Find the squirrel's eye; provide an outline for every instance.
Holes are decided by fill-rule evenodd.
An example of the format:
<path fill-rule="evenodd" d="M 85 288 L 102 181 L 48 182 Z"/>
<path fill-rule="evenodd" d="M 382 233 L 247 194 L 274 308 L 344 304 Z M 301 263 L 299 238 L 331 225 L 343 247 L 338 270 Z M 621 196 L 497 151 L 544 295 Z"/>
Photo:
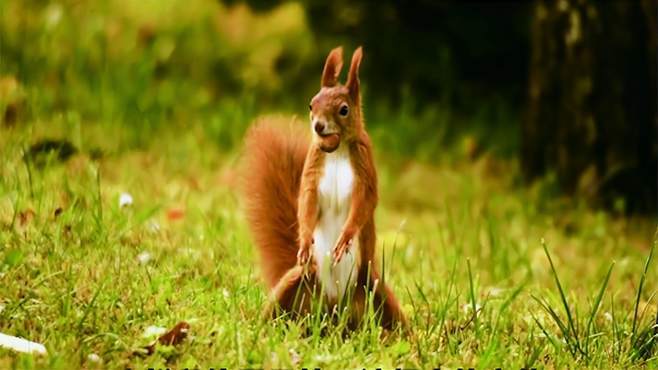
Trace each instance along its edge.
<path fill-rule="evenodd" d="M 309 104 L 309 110 L 312 111 L 312 106 L 313 105 Z"/>
<path fill-rule="evenodd" d="M 349 111 L 348 105 L 344 104 L 340 107 L 339 113 L 341 116 L 346 117 L 348 115 Z"/>

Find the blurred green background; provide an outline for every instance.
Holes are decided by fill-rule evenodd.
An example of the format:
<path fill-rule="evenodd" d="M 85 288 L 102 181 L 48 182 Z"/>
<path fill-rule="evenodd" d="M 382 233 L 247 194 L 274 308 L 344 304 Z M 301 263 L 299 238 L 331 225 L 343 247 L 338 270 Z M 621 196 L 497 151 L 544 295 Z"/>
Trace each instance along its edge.
<path fill-rule="evenodd" d="M 263 1 L 159 0 L 39 1 L 5 1 L 0 4 L 0 109 L 5 129 L 23 124 L 103 126 L 103 130 L 123 130 L 114 144 L 126 148 L 143 147 L 163 128 L 202 129 L 224 151 L 238 147 L 246 128 L 257 115 L 282 111 L 305 117 L 308 99 L 316 92 L 324 59 L 329 49 L 344 44 L 347 53 L 360 44 L 366 49 L 362 75 L 367 122 L 380 152 L 392 158 L 410 158 L 432 162 L 476 157 L 484 153 L 519 160 L 523 180 L 552 177 L 559 191 L 585 198 L 596 204 L 622 211 L 654 212 L 656 208 L 656 165 L 655 2 L 536 1 L 532 2 L 392 1 L 372 2 L 332 1 L 275 2 Z M 98 146 L 101 152 L 108 143 L 74 143 L 79 146 Z"/>

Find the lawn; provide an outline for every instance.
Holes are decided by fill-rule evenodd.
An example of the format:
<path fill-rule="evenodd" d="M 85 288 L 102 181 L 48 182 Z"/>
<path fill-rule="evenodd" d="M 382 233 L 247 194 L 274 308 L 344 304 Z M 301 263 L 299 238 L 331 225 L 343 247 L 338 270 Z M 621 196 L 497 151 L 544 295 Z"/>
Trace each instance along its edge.
<path fill-rule="evenodd" d="M 409 315 L 413 334 L 383 333 L 372 323 L 346 336 L 320 317 L 312 317 L 296 322 L 281 320 L 263 323 L 257 320 L 267 294 L 260 281 L 255 252 L 241 208 L 238 167 L 242 155 L 239 144 L 229 149 L 207 134 L 203 127 L 171 126 L 145 131 L 128 125 L 82 124 L 78 120 L 55 116 L 49 120 L 28 123 L 0 131 L 0 332 L 45 344 L 48 355 L 24 355 L 0 348 L 0 368 L 36 369 L 103 368 L 350 368 L 569 367 L 615 368 L 658 365 L 654 343 L 658 268 L 648 260 L 654 241 L 654 223 L 652 219 L 630 218 L 591 209 L 577 200 L 556 196 L 551 178 L 524 187 L 514 159 L 501 159 L 485 153 L 471 160 L 456 146 L 442 159 L 423 161 L 392 155 L 380 140 L 375 140 L 381 198 L 377 213 L 379 256 L 385 255 L 386 277 Z M 190 324 L 188 339 L 174 346 L 157 345 L 152 355 L 135 354 L 153 340 L 155 328 L 171 328 L 182 320 Z M 31 145 L 44 138 L 67 138 L 79 151 L 63 162 L 52 153 L 25 157 Z"/>
<path fill-rule="evenodd" d="M 625 215 L 623 201 L 607 212 L 590 207 L 585 199 L 562 196 L 554 174 L 526 185 L 519 168 L 520 126 L 526 102 L 504 100 L 503 95 L 470 100 L 458 94 L 470 91 L 448 49 L 427 49 L 445 56 L 438 66 L 421 64 L 417 75 L 441 79 L 441 89 L 420 94 L 413 86 L 390 84 L 380 100 L 373 80 L 363 75 L 364 111 L 377 162 L 380 200 L 376 215 L 379 260 L 384 262 L 386 279 L 396 293 L 410 321 L 411 333 L 382 332 L 372 320 L 349 335 L 322 316 L 264 322 L 258 318 L 267 296 L 260 277 L 255 249 L 245 221 L 239 173 L 244 132 L 256 117 L 283 111 L 305 117 L 309 98 L 315 94 L 326 52 L 341 43 L 350 51 L 364 40 L 321 38 L 314 34 L 303 2 L 288 2 L 269 10 L 254 11 L 241 2 L 205 0 L 116 0 L 40 2 L 13 0 L 0 2 L 0 333 L 44 344 L 47 355 L 26 355 L 0 347 L 0 369 L 146 368 L 334 368 L 597 368 L 658 367 L 657 318 L 658 267 L 655 262 L 656 218 Z M 150 346 L 162 333 L 182 322 L 189 324 L 188 337 L 178 344 Z M 362 71 L 396 61 L 372 60 L 366 43 Z M 57 154 L 41 144 L 56 144 L 67 143 Z M 501 80 L 492 90 L 521 84 Z"/>

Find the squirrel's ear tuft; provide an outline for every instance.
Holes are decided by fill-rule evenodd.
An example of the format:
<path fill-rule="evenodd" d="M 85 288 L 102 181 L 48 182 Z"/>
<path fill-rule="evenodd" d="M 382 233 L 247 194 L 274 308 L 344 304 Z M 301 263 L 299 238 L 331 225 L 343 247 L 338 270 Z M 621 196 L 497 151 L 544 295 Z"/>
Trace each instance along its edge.
<path fill-rule="evenodd" d="M 325 64 L 321 80 L 321 87 L 332 87 L 336 85 L 338 81 L 338 77 L 340 73 L 343 63 L 343 51 L 341 46 L 336 48 L 332 49 L 327 58 Z"/>
<path fill-rule="evenodd" d="M 353 54 L 350 68 L 346 85 L 348 87 L 350 94 L 355 101 L 359 99 L 359 84 L 360 86 L 359 77 L 359 69 L 363 54 L 361 45 L 359 46 Z"/>

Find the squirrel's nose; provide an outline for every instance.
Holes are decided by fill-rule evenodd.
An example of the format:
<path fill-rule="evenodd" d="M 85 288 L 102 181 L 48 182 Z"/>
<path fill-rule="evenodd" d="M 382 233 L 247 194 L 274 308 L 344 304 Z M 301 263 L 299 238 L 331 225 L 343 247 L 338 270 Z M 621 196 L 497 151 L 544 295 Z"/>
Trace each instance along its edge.
<path fill-rule="evenodd" d="M 324 123 L 318 121 L 318 122 L 315 123 L 314 128 L 315 132 L 318 134 L 322 134 L 322 131 L 323 133 L 325 127 Z"/>

